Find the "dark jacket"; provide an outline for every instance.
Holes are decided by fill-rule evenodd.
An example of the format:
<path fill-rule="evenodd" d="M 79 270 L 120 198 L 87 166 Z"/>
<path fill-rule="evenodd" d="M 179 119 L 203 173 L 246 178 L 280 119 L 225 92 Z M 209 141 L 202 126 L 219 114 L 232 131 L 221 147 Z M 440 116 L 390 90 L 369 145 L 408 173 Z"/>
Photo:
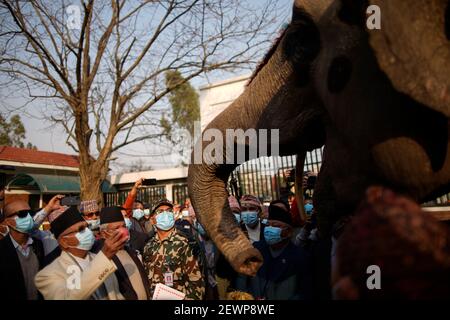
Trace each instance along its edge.
<path fill-rule="evenodd" d="M 118 258 L 115 255 L 112 259 L 117 268 L 115 274 L 119 284 L 119 288 L 121 293 L 125 298 L 127 300 L 137 300 L 137 295 L 131 283 L 124 267 Z M 124 248 L 133 260 L 139 271 L 147 296 L 149 300 L 151 299 L 150 290 L 150 286 L 147 274 L 141 262 L 137 256 L 136 251 L 129 246 L 125 246 Z M 91 251 L 91 252 L 98 253 L 101 249 L 103 247 L 104 239 L 101 239 L 96 241 L 95 245 Z"/>
<path fill-rule="evenodd" d="M 0 240 L 0 284 L 1 289 L 0 292 L 0 301 L 5 300 L 27 300 L 27 293 L 20 263 L 16 250 L 11 240 L 10 236 L 6 236 L 4 239 Z M 33 250 L 36 255 L 39 262 L 39 269 L 43 268 L 44 251 L 43 246 L 41 241 L 33 238 L 33 243 L 31 246 L 31 250 Z M 42 298 L 39 293 L 39 298 Z"/>
<path fill-rule="evenodd" d="M 263 298 L 273 300 L 308 300 L 312 298 L 312 281 L 311 256 L 309 252 L 302 248 L 296 246 L 290 242 L 279 256 L 274 258 L 271 253 L 268 244 L 264 241 L 254 242 L 254 247 L 260 251 L 264 259 L 264 263 L 254 278 L 248 278 L 246 291 L 250 293 L 256 298 Z"/>
<path fill-rule="evenodd" d="M 132 250 L 137 251 L 141 254 L 143 253 L 144 247 L 151 237 L 148 233 L 136 231 L 137 230 L 130 229 L 129 232 L 130 236 L 129 245 Z"/>
<path fill-rule="evenodd" d="M 264 225 L 261 221 L 260 224 L 260 238 L 259 238 L 261 242 L 264 238 L 264 234 L 265 224 Z M 241 224 L 241 228 L 244 233 L 245 234 L 247 238 L 249 238 L 248 231 L 245 225 L 246 224 Z"/>

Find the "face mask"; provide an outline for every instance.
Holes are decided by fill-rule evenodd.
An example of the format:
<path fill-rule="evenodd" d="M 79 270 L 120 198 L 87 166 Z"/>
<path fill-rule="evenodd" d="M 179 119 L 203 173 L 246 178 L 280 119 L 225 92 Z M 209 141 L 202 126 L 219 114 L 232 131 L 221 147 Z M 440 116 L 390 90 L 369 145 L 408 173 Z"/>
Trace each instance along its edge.
<path fill-rule="evenodd" d="M 34 226 L 34 221 L 30 214 L 27 214 L 27 216 L 23 218 L 16 217 L 15 219 L 16 225 L 17 226 L 13 227 L 16 231 L 23 233 L 30 233 L 32 230 Z"/>
<path fill-rule="evenodd" d="M 150 214 L 150 209 L 144 209 L 144 214 L 147 218 Z"/>
<path fill-rule="evenodd" d="M 141 209 L 134 209 L 133 212 L 133 217 L 138 220 L 140 220 L 144 215 L 144 211 Z"/>
<path fill-rule="evenodd" d="M 309 203 L 304 205 L 305 211 L 307 215 L 311 215 L 313 211 L 313 205 Z"/>
<path fill-rule="evenodd" d="M 251 225 L 255 224 L 258 220 L 258 213 L 255 211 L 244 211 L 241 213 L 242 221 L 247 225 Z"/>
<path fill-rule="evenodd" d="M 128 230 L 131 228 L 132 224 L 131 220 L 129 218 L 125 217 L 124 216 L 125 225 Z"/>
<path fill-rule="evenodd" d="M 268 245 L 273 245 L 278 243 L 284 239 L 281 237 L 281 233 L 282 229 L 278 227 L 266 226 L 264 230 L 264 238 Z"/>
<path fill-rule="evenodd" d="M 175 222 L 174 215 L 173 213 L 168 211 L 164 211 L 156 216 L 156 226 L 158 229 L 166 231 L 171 229 L 174 226 Z"/>
<path fill-rule="evenodd" d="M 75 234 L 75 237 L 78 239 L 79 243 L 75 248 L 87 251 L 89 251 L 92 247 L 95 241 L 95 238 L 93 233 L 90 229 L 86 228 L 84 230 Z"/>
<path fill-rule="evenodd" d="M 188 218 L 189 216 L 189 211 L 185 210 L 183 211 L 182 212 L 182 217 L 184 218 Z"/>
<path fill-rule="evenodd" d="M 90 230 L 94 230 L 99 229 L 100 224 L 100 220 L 98 219 L 94 219 L 96 220 L 86 220 L 86 221 L 88 224 Z"/>
<path fill-rule="evenodd" d="M 242 223 L 241 222 L 241 214 L 235 213 L 234 214 L 235 218 L 238 224 Z"/>

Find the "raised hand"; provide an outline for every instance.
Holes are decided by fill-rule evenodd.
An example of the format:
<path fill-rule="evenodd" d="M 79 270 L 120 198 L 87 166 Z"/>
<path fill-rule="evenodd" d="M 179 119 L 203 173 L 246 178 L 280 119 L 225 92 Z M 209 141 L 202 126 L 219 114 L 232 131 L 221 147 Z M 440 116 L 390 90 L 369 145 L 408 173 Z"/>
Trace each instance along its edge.
<path fill-rule="evenodd" d="M 112 258 L 118 251 L 123 249 L 124 246 L 128 239 L 128 237 L 123 237 L 122 233 L 116 230 L 112 236 L 107 239 L 105 239 L 102 251 L 108 259 L 112 259 Z"/>

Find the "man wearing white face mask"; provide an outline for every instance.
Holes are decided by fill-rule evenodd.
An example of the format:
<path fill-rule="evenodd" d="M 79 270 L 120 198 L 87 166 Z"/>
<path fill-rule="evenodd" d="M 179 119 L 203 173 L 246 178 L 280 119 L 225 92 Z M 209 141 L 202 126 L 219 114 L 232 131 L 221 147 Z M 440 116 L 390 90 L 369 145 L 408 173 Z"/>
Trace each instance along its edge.
<path fill-rule="evenodd" d="M 30 235 L 34 227 L 34 221 L 30 214 L 30 208 L 27 202 L 23 201 L 15 201 L 5 206 L 4 211 L 5 218 L 4 222 L 9 230 L 9 234 L 4 237 L 0 242 L 0 281 L 1 285 L 0 296 L 0 300 L 37 300 L 39 297 L 38 292 L 34 284 L 34 277 L 42 266 L 44 255 L 43 243 L 37 239 L 33 239 Z"/>
<path fill-rule="evenodd" d="M 112 260 L 113 256 L 125 246 L 128 236 L 124 237 L 121 232 L 115 231 L 104 243 L 101 251 L 97 255 L 89 252 L 94 244 L 95 238 L 87 223 L 75 207 L 71 207 L 65 211 L 51 222 L 51 229 L 61 248 L 62 252 L 58 258 L 38 273 L 35 278 L 36 286 L 46 300 L 124 300 L 123 296 L 120 292 L 117 279 L 114 273 L 118 268 Z"/>

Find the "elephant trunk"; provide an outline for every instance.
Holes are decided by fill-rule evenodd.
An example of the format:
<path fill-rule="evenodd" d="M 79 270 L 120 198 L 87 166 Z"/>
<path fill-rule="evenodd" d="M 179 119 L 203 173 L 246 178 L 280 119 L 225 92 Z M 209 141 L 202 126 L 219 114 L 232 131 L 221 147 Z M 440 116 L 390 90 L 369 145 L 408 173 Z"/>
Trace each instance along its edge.
<path fill-rule="evenodd" d="M 229 175 L 237 166 L 236 159 L 231 164 L 226 160 L 230 153 L 235 151 L 240 142 L 235 139 L 223 141 L 223 154 L 217 159 L 217 154 L 211 155 L 205 152 L 208 147 L 209 143 L 203 140 L 212 132 L 226 138 L 226 129 L 238 130 L 261 129 L 265 128 L 261 122 L 263 112 L 266 106 L 276 104 L 275 97 L 279 96 L 287 79 L 292 72 L 292 66 L 282 58 L 281 52 L 276 52 L 267 64 L 250 83 L 242 95 L 208 125 L 194 149 L 191 165 L 189 166 L 188 181 L 189 194 L 197 216 L 212 239 L 237 272 L 248 275 L 255 275 L 262 263 L 262 256 L 252 245 L 238 225 L 228 203 L 227 183 Z M 202 150 L 201 164 L 195 157 L 196 150 Z M 248 145 L 245 141 L 245 146 L 248 152 Z M 246 161 L 250 158 L 246 156 Z"/>

